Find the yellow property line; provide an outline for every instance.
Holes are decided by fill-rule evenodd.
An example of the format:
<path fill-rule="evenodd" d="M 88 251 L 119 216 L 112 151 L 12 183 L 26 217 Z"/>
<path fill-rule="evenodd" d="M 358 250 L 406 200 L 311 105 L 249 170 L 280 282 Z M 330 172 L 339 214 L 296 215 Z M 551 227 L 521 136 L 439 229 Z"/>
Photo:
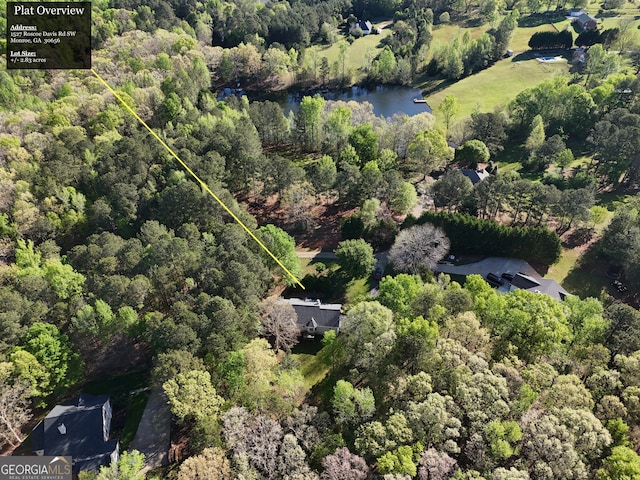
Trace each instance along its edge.
<path fill-rule="evenodd" d="M 143 120 L 116 92 L 93 68 L 91 71 L 94 75 L 122 104 L 151 134 L 183 167 L 201 186 L 207 192 L 215 199 L 218 203 L 251 237 L 301 288 L 305 288 L 302 284 L 268 248 L 264 244 L 225 204 L 208 186 L 205 182 L 198 177 L 191 169 Z"/>

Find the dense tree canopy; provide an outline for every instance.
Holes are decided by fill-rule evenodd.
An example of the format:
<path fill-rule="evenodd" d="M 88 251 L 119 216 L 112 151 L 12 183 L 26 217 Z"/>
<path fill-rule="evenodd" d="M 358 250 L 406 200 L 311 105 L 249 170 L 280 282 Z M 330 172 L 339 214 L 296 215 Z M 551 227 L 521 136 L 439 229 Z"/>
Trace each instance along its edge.
<path fill-rule="evenodd" d="M 432 280 L 429 269 L 447 253 L 511 256 L 550 266 L 575 227 L 591 226 L 598 189 L 637 187 L 640 84 L 621 59 L 639 63 L 628 24 L 579 39 L 591 47 L 582 67 L 523 91 L 502 107 L 461 117 L 458 100 L 448 95 L 434 115 L 377 117 L 371 104 L 325 100 L 317 91 L 358 80 L 409 85 L 417 78 L 454 81 L 489 67 L 507 51 L 521 11 L 540 11 L 542 2 L 329 0 L 324 2 L 120 0 L 94 2 L 92 37 L 94 67 L 296 278 L 306 274 L 296 252 L 296 237 L 305 248 L 326 220 L 348 216 L 335 252 L 338 265 L 317 266 L 317 280 L 341 291 L 306 291 L 311 296 L 345 304 L 340 331 L 298 351 L 295 311 L 272 294 L 289 296 L 292 280 L 91 75 L 72 70 L 8 70 L 0 64 L 0 438 L 3 445 L 21 443 L 33 409 L 39 413 L 82 389 L 84 382 L 151 366 L 149 385 L 165 391 L 174 418 L 188 442 L 189 458 L 166 474 L 172 478 L 359 480 L 379 475 L 389 479 L 613 479 L 638 477 L 638 430 L 640 423 L 640 318 L 637 309 L 606 297 L 564 301 L 522 290 L 499 294 L 479 276 L 468 276 L 463 286 L 444 275 Z M 631 291 L 640 286 L 640 229 L 636 202 L 629 201 L 605 224 L 607 213 L 599 210 L 605 234 L 593 247 L 602 262 L 619 269 Z M 391 20 L 374 49 L 363 53 L 367 65 L 356 73 L 348 56 L 366 42 L 348 32 L 350 22 L 368 18 Z M 136 452 L 123 452 L 119 461 L 83 478 L 140 478 L 144 458 Z M 278 103 L 235 97 L 296 86 L 301 108 L 286 116 Z M 375 266 L 373 249 L 390 250 L 390 264 L 373 299 L 365 282 Z M 475 24 L 474 35 L 462 34 L 443 45 L 431 41 L 439 22 Z M 567 46 L 568 32 L 535 34 L 531 47 Z M 473 186 L 458 168 L 485 166 L 491 175 Z M 523 176 L 504 166 L 506 158 L 522 163 Z M 416 206 L 428 210 L 418 219 L 407 216 Z M 7 23 L 0 7 L 0 28 Z"/>

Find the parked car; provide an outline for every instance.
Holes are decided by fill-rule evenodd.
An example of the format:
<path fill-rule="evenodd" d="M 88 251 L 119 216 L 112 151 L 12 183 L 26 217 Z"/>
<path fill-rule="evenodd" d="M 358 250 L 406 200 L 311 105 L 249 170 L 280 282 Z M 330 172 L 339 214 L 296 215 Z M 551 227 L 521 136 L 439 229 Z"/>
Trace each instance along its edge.
<path fill-rule="evenodd" d="M 377 267 L 374 272 L 373 276 L 374 280 L 378 281 L 381 280 L 381 279 L 383 275 L 383 270 L 381 267 Z"/>
<path fill-rule="evenodd" d="M 489 281 L 498 285 L 502 285 L 504 284 L 504 280 L 495 274 L 493 273 L 489 273 L 486 275 L 486 279 Z"/>
<path fill-rule="evenodd" d="M 506 272 L 504 273 L 502 273 L 501 276 L 502 278 L 510 282 L 514 279 L 514 274 L 513 274 Z"/>
<path fill-rule="evenodd" d="M 628 291 L 628 287 L 618 280 L 615 280 L 611 282 L 611 285 L 619 291 L 617 292 L 623 293 L 627 291 Z"/>

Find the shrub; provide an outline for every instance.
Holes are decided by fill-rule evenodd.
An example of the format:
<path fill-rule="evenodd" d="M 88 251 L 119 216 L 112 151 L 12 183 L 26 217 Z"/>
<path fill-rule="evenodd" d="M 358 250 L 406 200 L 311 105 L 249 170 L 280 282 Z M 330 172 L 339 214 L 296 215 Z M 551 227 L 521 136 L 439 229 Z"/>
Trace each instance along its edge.
<path fill-rule="evenodd" d="M 430 223 L 443 229 L 450 241 L 450 251 L 460 254 L 475 254 L 491 256 L 503 256 L 519 258 L 529 261 L 550 265 L 554 263 L 559 259 L 561 251 L 561 244 L 559 236 L 545 227 L 509 227 L 493 221 L 484 220 L 465 214 L 427 211 L 423 213 L 419 219 L 414 222 L 418 224 Z M 404 223 L 410 225 L 412 221 Z"/>

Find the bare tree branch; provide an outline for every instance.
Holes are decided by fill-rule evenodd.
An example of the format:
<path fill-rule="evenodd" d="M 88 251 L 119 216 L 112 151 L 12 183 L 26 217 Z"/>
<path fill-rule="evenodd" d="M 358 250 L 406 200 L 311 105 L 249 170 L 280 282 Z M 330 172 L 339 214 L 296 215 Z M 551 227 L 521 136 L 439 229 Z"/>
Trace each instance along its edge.
<path fill-rule="evenodd" d="M 14 447 L 23 441 L 22 428 L 32 417 L 29 405 L 28 397 L 30 390 L 30 386 L 23 382 L 18 380 L 13 385 L 6 382 L 0 383 L 0 439 L 3 445 L 7 443 Z"/>
<path fill-rule="evenodd" d="M 297 315 L 293 307 L 278 297 L 269 297 L 260 304 L 262 334 L 274 340 L 274 349 L 288 351 L 298 342 L 299 332 L 297 325 Z"/>
<path fill-rule="evenodd" d="M 397 271 L 413 274 L 418 274 L 425 269 L 433 269 L 437 262 L 445 256 L 449 252 L 450 243 L 443 230 L 431 224 L 427 223 L 426 224 L 414 226 L 401 231 L 398 235 L 389 253 L 389 261 Z"/>

